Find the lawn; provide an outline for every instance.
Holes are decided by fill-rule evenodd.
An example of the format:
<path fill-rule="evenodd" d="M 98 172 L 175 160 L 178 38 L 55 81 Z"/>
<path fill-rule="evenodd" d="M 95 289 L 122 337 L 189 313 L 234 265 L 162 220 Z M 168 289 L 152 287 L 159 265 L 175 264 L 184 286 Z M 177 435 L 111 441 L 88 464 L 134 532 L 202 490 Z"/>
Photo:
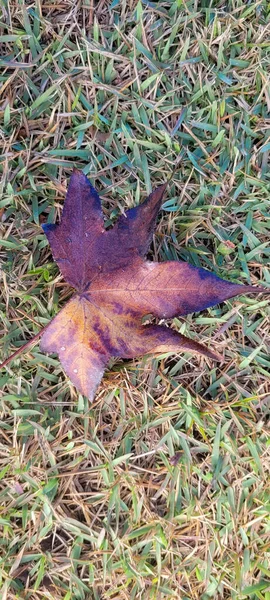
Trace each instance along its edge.
<path fill-rule="evenodd" d="M 149 254 L 152 260 L 184 260 L 232 281 L 269 287 L 269 170 L 270 132 L 269 39 L 270 12 L 266 2 L 208 1 L 59 0 L 2 0 L 0 21 L 1 215 L 1 354 L 3 360 L 40 332 L 73 293 L 56 266 L 40 224 L 59 220 L 72 167 L 83 169 L 99 192 L 108 227 L 126 209 L 143 201 L 152 188 L 171 178 Z M 173 600 L 270 600 L 269 437 L 269 298 L 244 295 L 205 311 L 167 322 L 171 327 L 210 346 L 225 357 L 222 363 L 185 353 L 110 362 L 93 404 L 79 394 L 64 373 L 56 355 L 42 354 L 36 341 L 0 371 L 0 586 L 3 600 Z"/>

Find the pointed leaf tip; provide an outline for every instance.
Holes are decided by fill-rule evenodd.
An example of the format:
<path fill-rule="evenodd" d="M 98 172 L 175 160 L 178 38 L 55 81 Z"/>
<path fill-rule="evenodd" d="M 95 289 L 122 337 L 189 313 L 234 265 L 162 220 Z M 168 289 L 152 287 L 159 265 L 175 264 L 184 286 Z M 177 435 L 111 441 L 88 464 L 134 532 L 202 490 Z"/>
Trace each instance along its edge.
<path fill-rule="evenodd" d="M 82 170 L 77 168 L 78 167 L 73 167 L 72 174 L 79 175 L 77 176 L 82 176 L 88 180 L 88 179 Z"/>
<path fill-rule="evenodd" d="M 270 294 L 270 288 L 265 288 L 261 286 L 245 285 L 245 284 L 240 287 L 242 287 L 242 291 L 238 292 L 241 294 L 241 293 L 248 294 L 257 294 L 261 293 L 266 294 Z"/>
<path fill-rule="evenodd" d="M 48 223 L 44 223 L 42 224 L 41 225 L 41 226 L 44 232 L 45 233 L 47 234 L 49 232 L 54 231 L 57 226 L 57 224 Z"/>
<path fill-rule="evenodd" d="M 89 186 L 93 187 L 90 181 L 83 171 L 77 168 L 73 168 L 70 178 L 69 185 L 70 186 L 74 181 L 78 183 L 81 182 Z M 95 191 L 97 194 L 96 190 Z"/>
<path fill-rule="evenodd" d="M 165 182 L 153 190 L 144 201 L 144 202 L 126 211 L 125 215 L 121 215 L 113 228 L 108 232 L 107 241 L 107 246 L 106 250 L 111 254 L 112 248 L 119 249 L 121 256 L 121 266 L 123 263 L 123 258 L 127 263 L 131 264 L 135 256 L 139 255 L 143 257 L 146 253 L 151 242 L 157 216 L 161 206 L 163 196 L 169 182 Z M 116 260 L 117 251 L 116 249 L 114 259 Z"/>
<path fill-rule="evenodd" d="M 154 192 L 158 192 L 163 195 L 167 188 L 169 182 L 167 181 L 162 184 L 161 184 L 156 188 L 154 188 L 156 189 L 152 191 Z"/>
<path fill-rule="evenodd" d="M 224 361 L 224 357 L 219 353 L 211 350 L 207 348 L 205 354 L 208 357 L 213 360 L 217 362 L 222 362 Z"/>

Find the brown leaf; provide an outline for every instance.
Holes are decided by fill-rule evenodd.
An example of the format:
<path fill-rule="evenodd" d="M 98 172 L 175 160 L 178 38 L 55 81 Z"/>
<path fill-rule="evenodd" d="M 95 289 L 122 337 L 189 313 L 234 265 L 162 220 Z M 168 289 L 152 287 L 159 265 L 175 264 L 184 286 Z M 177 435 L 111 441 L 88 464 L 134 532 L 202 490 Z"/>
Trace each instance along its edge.
<path fill-rule="evenodd" d="M 54 258 L 67 282 L 78 291 L 52 321 L 42 336 L 41 349 L 48 352 L 57 352 L 67 374 L 80 391 L 92 400 L 97 386 L 102 378 L 105 366 L 111 356 L 131 358 L 141 354 L 187 351 L 200 353 L 217 360 L 221 357 L 204 346 L 164 326 L 142 325 L 142 318 L 150 313 L 160 318 L 169 318 L 204 309 L 239 294 L 265 292 L 264 288 L 260 288 L 228 282 L 205 270 L 180 261 L 159 263 L 145 261 L 144 256 L 151 240 L 157 215 L 167 184 L 160 185 L 141 205 L 127 211 L 125 216 L 121 216 L 111 230 L 105 230 L 99 196 L 83 173 L 76 169 L 72 174 L 60 224 L 43 226 L 51 246 Z"/>

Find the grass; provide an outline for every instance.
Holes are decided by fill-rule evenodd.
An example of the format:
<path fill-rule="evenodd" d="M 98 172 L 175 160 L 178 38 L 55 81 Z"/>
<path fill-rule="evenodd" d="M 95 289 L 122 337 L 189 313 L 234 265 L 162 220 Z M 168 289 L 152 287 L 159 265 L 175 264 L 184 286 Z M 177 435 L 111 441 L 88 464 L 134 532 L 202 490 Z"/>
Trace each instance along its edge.
<path fill-rule="evenodd" d="M 125 209 L 144 199 L 151 188 L 168 178 L 178 164 L 167 194 L 150 253 L 156 260 L 181 259 L 212 270 L 229 280 L 269 285 L 269 112 L 270 108 L 269 63 L 269 8 L 266 2 L 244 2 L 239 0 L 192 2 L 179 0 L 148 2 L 105 0 L 97 2 L 2 0 L 0 77 L 1 159 L 1 339 L 3 359 L 30 339 L 57 313 L 71 293 L 53 261 L 40 223 L 59 218 L 70 173 L 74 165 L 84 170 L 101 194 L 107 223 Z M 240 298 L 183 319 L 174 319 L 174 325 L 183 333 L 209 343 L 225 356 L 222 366 L 188 354 L 111 363 L 93 405 L 77 393 L 63 372 L 57 357 L 43 355 L 35 344 L 1 371 L 0 464 L 0 584 L 3 599 L 99 600 L 198 599 L 270 600 L 269 469 L 269 304 L 265 296 Z"/>

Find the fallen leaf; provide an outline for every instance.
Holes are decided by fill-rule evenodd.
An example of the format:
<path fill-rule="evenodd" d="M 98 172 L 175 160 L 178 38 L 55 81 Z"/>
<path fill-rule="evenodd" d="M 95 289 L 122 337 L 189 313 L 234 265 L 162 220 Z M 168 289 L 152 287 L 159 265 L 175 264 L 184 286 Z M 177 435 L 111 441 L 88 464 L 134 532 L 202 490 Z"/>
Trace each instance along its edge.
<path fill-rule="evenodd" d="M 105 230 L 100 200 L 96 191 L 82 172 L 75 169 L 71 177 L 60 223 L 42 225 L 51 246 L 53 255 L 66 281 L 78 291 L 52 321 L 42 335 L 40 350 L 58 354 L 65 371 L 81 393 L 87 396 L 92 400 L 107 363 L 111 357 L 131 358 L 145 354 L 186 351 L 200 353 L 217 360 L 222 358 L 206 347 L 165 326 L 153 325 L 142 325 L 142 317 L 151 313 L 162 320 L 202 310 L 239 294 L 265 292 L 263 288 L 230 283 L 205 270 L 180 261 L 159 263 L 146 261 L 144 256 L 151 241 L 156 219 L 166 187 L 166 183 L 155 189 L 141 205 L 128 210 L 118 220 L 112 229 Z"/>

